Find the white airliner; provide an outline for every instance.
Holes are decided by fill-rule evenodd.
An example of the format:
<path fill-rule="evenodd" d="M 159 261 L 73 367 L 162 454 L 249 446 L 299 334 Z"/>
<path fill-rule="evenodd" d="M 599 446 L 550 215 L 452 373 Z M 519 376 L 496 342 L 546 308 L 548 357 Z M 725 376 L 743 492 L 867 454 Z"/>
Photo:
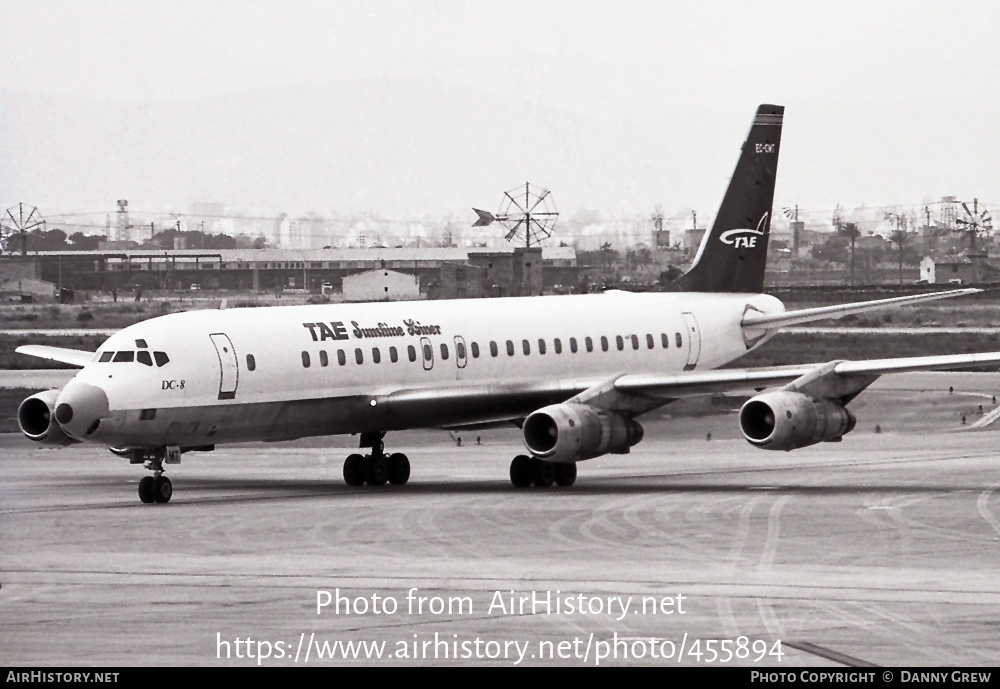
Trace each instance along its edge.
<path fill-rule="evenodd" d="M 747 369 L 718 369 L 764 343 L 781 327 L 899 304 L 924 301 L 976 291 L 961 290 L 786 312 L 779 299 L 761 293 L 783 113 L 782 106 L 760 105 L 712 230 L 706 234 L 690 270 L 666 293 L 624 293 L 449 301 L 316 305 L 185 312 L 158 317 L 120 330 L 93 353 L 31 344 L 16 351 L 83 367 L 61 390 L 45 390 L 26 399 L 17 410 L 24 435 L 45 444 L 98 443 L 154 472 L 138 484 L 142 502 L 168 503 L 173 492 L 163 464 L 178 463 L 184 452 L 212 450 L 218 444 L 355 433 L 368 454 L 351 454 L 344 463 L 344 480 L 351 486 L 407 483 L 411 470 L 405 454 L 386 454 L 382 438 L 389 431 L 413 428 L 470 428 L 516 422 L 522 429 L 527 452 L 511 461 L 510 478 L 515 487 L 574 484 L 577 462 L 609 453 L 627 453 L 644 435 L 638 416 L 679 398 L 719 391 L 768 390 L 746 401 L 738 416 L 743 435 L 755 447 L 781 451 L 839 439 L 854 428 L 856 418 L 844 406 L 881 374 L 1000 362 L 1000 352 Z"/>

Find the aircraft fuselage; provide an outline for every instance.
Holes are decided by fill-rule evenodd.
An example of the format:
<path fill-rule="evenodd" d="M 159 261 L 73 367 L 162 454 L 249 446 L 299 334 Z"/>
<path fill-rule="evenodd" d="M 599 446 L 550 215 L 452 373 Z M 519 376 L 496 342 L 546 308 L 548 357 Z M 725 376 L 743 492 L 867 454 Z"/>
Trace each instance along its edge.
<path fill-rule="evenodd" d="M 108 339 L 88 365 L 63 389 L 56 404 L 73 401 L 81 389 L 96 388 L 106 395 L 108 412 L 96 427 L 83 411 L 63 427 L 76 439 L 117 447 L 198 446 L 233 442 L 482 423 L 522 416 L 544 405 L 559 402 L 598 383 L 626 373 L 656 373 L 715 368 L 736 359 L 768 338 L 747 339 L 740 323 L 747 308 L 769 314 L 785 310 L 779 299 L 766 295 L 665 293 L 587 295 L 445 301 L 315 305 L 186 312 L 159 317 L 125 328 Z M 424 388 L 453 391 L 440 399 L 403 407 L 392 398 L 394 390 Z M 564 380 L 558 391 L 541 385 L 533 395 L 532 381 Z M 464 398 L 456 391 L 488 388 L 490 394 Z"/>

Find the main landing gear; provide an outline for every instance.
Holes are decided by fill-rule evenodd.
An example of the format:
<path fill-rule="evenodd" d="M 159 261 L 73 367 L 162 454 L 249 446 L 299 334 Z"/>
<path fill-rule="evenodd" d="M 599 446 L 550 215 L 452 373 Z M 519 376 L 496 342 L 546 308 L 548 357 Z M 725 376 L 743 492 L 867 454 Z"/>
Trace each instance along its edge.
<path fill-rule="evenodd" d="M 152 476 L 146 476 L 141 479 L 139 483 L 138 492 L 140 500 L 144 503 L 164 503 L 169 502 L 173 491 L 170 479 L 158 471 L 158 475 Z"/>
<path fill-rule="evenodd" d="M 575 463 L 554 463 L 541 460 L 524 455 L 518 455 L 512 461 L 510 467 L 510 480 L 514 487 L 525 488 L 530 486 L 543 487 L 549 487 L 555 484 L 561 487 L 573 486 L 577 476 L 577 467 Z"/>
<path fill-rule="evenodd" d="M 373 432 L 371 433 L 362 433 L 359 445 L 363 448 L 370 447 L 372 451 L 370 455 L 352 454 L 347 457 L 344 463 L 343 472 L 345 483 L 350 486 L 381 486 L 387 483 L 394 485 L 402 485 L 407 483 L 410 475 L 410 465 L 407 456 L 401 453 L 385 454 L 383 440 L 385 432 Z"/>
<path fill-rule="evenodd" d="M 140 500 L 144 503 L 166 503 L 170 501 L 173 491 L 172 484 L 169 478 L 164 475 L 163 463 L 180 463 L 180 449 L 176 447 L 170 447 L 154 450 L 135 449 L 130 451 L 130 463 L 135 464 L 141 463 L 147 469 L 153 472 L 153 476 L 145 476 L 139 481 L 138 492 Z"/>

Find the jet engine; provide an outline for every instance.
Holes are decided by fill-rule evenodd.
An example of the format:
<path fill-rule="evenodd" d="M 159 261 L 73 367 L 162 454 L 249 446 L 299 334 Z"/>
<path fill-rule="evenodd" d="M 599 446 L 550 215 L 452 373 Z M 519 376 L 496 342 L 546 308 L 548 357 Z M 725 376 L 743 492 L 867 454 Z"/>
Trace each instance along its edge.
<path fill-rule="evenodd" d="M 583 404 L 564 403 L 545 407 L 534 412 L 526 418 L 522 428 L 525 444 L 533 456 L 551 462 L 573 462 L 596 457 L 609 453 L 624 454 L 644 437 L 642 426 L 633 420 L 619 414 Z"/>
<path fill-rule="evenodd" d="M 65 446 L 79 442 L 63 432 L 56 419 L 54 411 L 59 390 L 46 390 L 26 398 L 19 406 L 17 416 L 19 426 L 24 435 L 34 441 L 49 445 Z"/>
<path fill-rule="evenodd" d="M 828 441 L 839 441 L 841 437 L 855 428 L 856 417 L 841 405 L 829 400 L 815 399 L 802 393 L 786 391 L 776 391 L 762 394 L 748 400 L 741 408 L 739 415 L 740 428 L 747 441 L 760 448 L 771 450 L 790 450 Z"/>

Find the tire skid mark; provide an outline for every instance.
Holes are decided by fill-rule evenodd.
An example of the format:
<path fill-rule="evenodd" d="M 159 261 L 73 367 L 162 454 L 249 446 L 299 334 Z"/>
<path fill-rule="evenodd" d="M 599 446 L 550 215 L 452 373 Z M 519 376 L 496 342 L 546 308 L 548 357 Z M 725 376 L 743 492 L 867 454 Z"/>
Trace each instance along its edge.
<path fill-rule="evenodd" d="M 759 569 L 770 569 L 774 563 L 780 535 L 780 513 L 784 506 L 793 497 L 790 495 L 786 495 L 777 499 L 772 506 L 769 512 L 768 519 L 768 527 L 766 539 L 758 566 Z"/>
<path fill-rule="evenodd" d="M 767 535 L 758 566 L 758 569 L 768 570 L 772 568 L 776 554 L 780 533 L 780 513 L 785 504 L 791 499 L 792 495 L 786 495 L 777 499 L 773 504 L 768 514 Z M 767 598 L 757 598 L 757 606 L 759 615 L 765 627 L 771 636 L 779 639 L 785 637 L 783 624 L 774 611 L 771 600 Z"/>
<path fill-rule="evenodd" d="M 910 559 L 913 553 L 913 536 L 912 529 L 908 529 L 909 521 L 902 513 L 905 508 L 929 499 L 926 495 L 902 495 L 887 500 L 887 516 L 894 523 L 898 536 L 898 551 L 901 558 Z"/>
<path fill-rule="evenodd" d="M 731 598 L 723 596 L 716 599 L 716 610 L 726 638 L 734 639 L 742 634 L 735 615 Z"/>
<path fill-rule="evenodd" d="M 466 525 L 483 520 L 488 515 L 493 516 L 494 512 L 491 508 L 493 501 L 483 496 L 467 496 L 446 505 L 437 506 L 429 511 L 424 506 L 403 510 L 398 514 L 394 524 L 396 532 L 403 537 L 399 545 L 403 549 L 412 539 L 412 534 L 408 533 L 418 526 L 417 541 L 423 541 L 424 537 L 445 551 L 445 559 L 451 559 L 455 553 L 478 560 L 488 559 L 487 553 L 476 539 L 467 537 L 465 531 L 456 534 L 453 527 L 456 515 L 464 516 Z M 446 527 L 442 527 L 439 522 L 443 520 L 450 522 Z"/>
<path fill-rule="evenodd" d="M 895 625 L 903 627 L 911 631 L 913 636 L 918 636 L 924 640 L 927 646 L 935 647 L 939 650 L 947 651 L 947 656 L 954 659 L 959 663 L 964 654 L 973 653 L 985 659 L 995 660 L 995 649 L 971 646 L 965 641 L 941 632 L 942 626 L 948 623 L 935 614 L 928 615 L 928 610 L 923 607 L 919 608 L 920 617 L 928 616 L 930 621 L 915 620 L 898 609 L 893 611 L 887 610 L 881 603 L 873 601 L 867 602 L 856 601 L 850 604 L 856 608 Z M 914 642 L 912 637 L 909 643 Z"/>
<path fill-rule="evenodd" d="M 858 553 L 859 561 L 863 564 L 876 567 L 884 566 L 886 561 L 891 558 L 896 548 L 896 541 L 894 534 L 901 532 L 901 524 L 891 497 L 882 497 L 878 499 L 866 499 L 863 505 L 856 508 L 854 513 L 857 518 L 877 529 L 874 535 L 878 538 L 877 547 L 870 547 Z"/>
<path fill-rule="evenodd" d="M 854 630 L 865 630 L 870 636 L 874 635 L 893 643 L 902 647 L 910 647 L 912 642 L 912 634 L 898 630 L 893 619 L 891 625 L 879 620 L 874 620 L 864 616 L 828 601 L 816 601 L 816 607 L 824 610 L 832 616 L 849 624 Z M 876 646 L 873 640 L 869 640 L 868 646 Z M 923 649 L 917 649 L 924 653 L 928 653 Z"/>
<path fill-rule="evenodd" d="M 928 602 L 927 594 L 939 596 L 930 602 L 951 602 L 978 605 L 994 602 L 1000 605 L 1000 591 L 996 588 L 915 587 L 911 586 L 893 587 L 852 584 L 769 583 L 722 580 L 689 580 L 675 578 L 669 580 L 672 586 L 698 592 L 690 595 L 728 595 L 736 599 L 755 600 L 765 590 L 768 598 L 806 601 L 821 600 L 855 601 L 860 600 L 884 600 L 917 603 Z M 136 569 L 50 569 L 45 570 L 45 584 L 55 587 L 84 585 L 147 586 L 154 580 L 157 587 L 185 587 L 228 588 L 234 586 L 277 586 L 294 589 L 323 587 L 329 583 L 329 573 L 301 574 L 267 573 L 206 573 L 174 570 Z M 664 583 L 664 578 L 589 578 L 575 576 L 558 579 L 563 590 L 592 589 L 611 594 L 657 595 Z M 344 572 L 337 573 L 338 580 L 358 582 L 362 585 L 405 589 L 413 582 L 421 588 L 433 588 L 441 582 L 441 576 L 404 575 Z M 508 587 L 509 577 L 456 574 L 448 578 L 449 586 L 458 590 L 481 591 L 485 587 L 503 590 Z M 36 567 L 24 568 L 8 567 L 0 572 L 5 582 L 17 583 L 38 582 L 40 572 Z M 522 576 L 519 580 L 527 588 L 545 587 L 552 583 L 553 577 Z M 55 575 L 66 580 L 53 581 Z M 964 595 L 968 601 L 956 600 Z"/>
<path fill-rule="evenodd" d="M 614 547 L 618 549 L 626 548 L 642 553 L 648 552 L 649 547 L 662 548 L 667 545 L 686 553 L 697 553 L 697 545 L 681 537 L 673 536 L 673 529 L 650 531 L 649 521 L 633 516 L 629 517 L 631 511 L 636 505 L 636 498 L 622 498 L 602 507 L 597 511 L 592 513 L 579 527 L 581 534 L 594 544 Z M 662 499 L 656 496 L 649 496 L 648 500 L 655 502 Z M 639 524 L 638 529 L 633 523 Z"/>
<path fill-rule="evenodd" d="M 766 497 L 758 494 L 741 508 L 736 526 L 726 558 L 728 564 L 731 572 L 735 572 L 739 567 L 742 553 L 748 541 L 751 525 L 751 518 L 754 508 Z"/>
<path fill-rule="evenodd" d="M 994 530 L 998 535 L 994 539 L 1000 538 L 1000 521 L 992 513 L 989 508 L 988 502 L 992 494 L 1000 484 L 995 482 L 990 488 L 983 491 L 979 496 L 977 503 L 977 508 L 979 513 L 983 518 Z"/>
<path fill-rule="evenodd" d="M 924 636 L 936 636 L 940 634 L 939 630 L 932 627 L 925 623 L 916 621 L 900 612 L 897 611 L 891 612 L 885 609 L 881 604 L 873 602 L 864 603 L 860 602 L 852 602 L 851 605 L 857 609 L 866 613 L 875 618 L 879 618 L 911 631 L 912 633 Z"/>
<path fill-rule="evenodd" d="M 924 521 L 907 514 L 901 512 L 894 517 L 899 523 L 921 531 L 922 539 L 930 536 L 947 541 L 981 548 L 982 541 L 993 542 L 997 538 L 973 533 L 966 528 L 954 528 L 937 523 Z M 992 526 L 990 519 L 997 520 L 988 511 L 984 515 L 983 510 L 989 497 L 986 493 L 993 489 L 988 489 L 980 494 L 977 503 L 980 515 Z M 999 521 L 994 528 L 1000 527 Z"/>
<path fill-rule="evenodd" d="M 774 610 L 770 599 L 761 598 L 756 599 L 759 616 L 771 638 L 780 639 L 785 638 L 784 627 Z"/>

